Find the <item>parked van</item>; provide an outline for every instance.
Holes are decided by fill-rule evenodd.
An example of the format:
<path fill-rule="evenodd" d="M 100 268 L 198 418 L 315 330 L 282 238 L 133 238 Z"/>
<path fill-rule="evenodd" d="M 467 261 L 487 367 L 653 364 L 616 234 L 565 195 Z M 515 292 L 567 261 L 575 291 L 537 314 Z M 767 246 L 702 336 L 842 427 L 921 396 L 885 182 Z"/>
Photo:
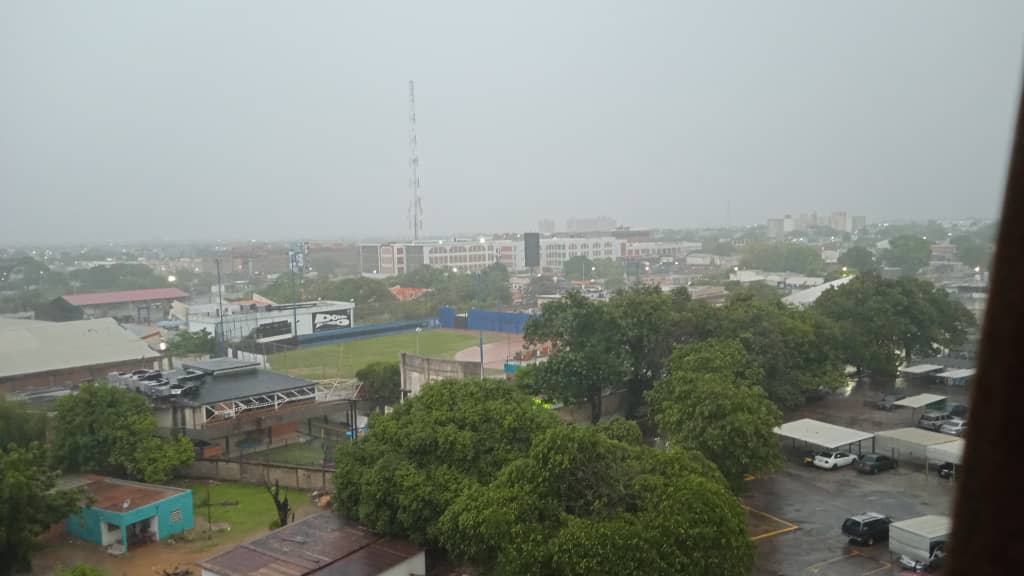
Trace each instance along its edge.
<path fill-rule="evenodd" d="M 918 422 L 918 426 L 922 428 L 934 431 L 939 431 L 942 426 L 954 418 L 949 413 L 943 412 L 927 412 L 921 416 Z"/>

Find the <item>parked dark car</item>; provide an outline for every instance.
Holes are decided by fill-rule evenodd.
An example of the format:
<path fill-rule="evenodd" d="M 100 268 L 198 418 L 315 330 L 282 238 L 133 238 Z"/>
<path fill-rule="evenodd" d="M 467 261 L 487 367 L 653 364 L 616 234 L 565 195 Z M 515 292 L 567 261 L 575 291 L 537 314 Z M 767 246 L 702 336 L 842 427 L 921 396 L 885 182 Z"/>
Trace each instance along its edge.
<path fill-rule="evenodd" d="M 849 537 L 851 541 L 864 545 L 872 545 L 877 541 L 887 540 L 889 535 L 889 526 L 892 522 L 891 518 L 877 513 L 868 512 L 849 517 L 844 521 L 841 529 L 843 534 Z"/>
<path fill-rule="evenodd" d="M 872 474 L 876 474 L 881 471 L 892 469 L 896 469 L 896 460 L 883 454 L 870 453 L 862 456 L 856 464 L 856 468 L 859 472 Z"/>
<path fill-rule="evenodd" d="M 895 402 L 906 398 L 906 395 L 902 394 L 886 394 L 876 400 L 866 400 L 863 405 L 886 411 L 892 411 L 895 407 Z"/>
<path fill-rule="evenodd" d="M 949 479 L 955 477 L 956 467 L 953 463 L 947 462 L 940 465 L 937 470 L 938 475 L 942 478 Z"/>

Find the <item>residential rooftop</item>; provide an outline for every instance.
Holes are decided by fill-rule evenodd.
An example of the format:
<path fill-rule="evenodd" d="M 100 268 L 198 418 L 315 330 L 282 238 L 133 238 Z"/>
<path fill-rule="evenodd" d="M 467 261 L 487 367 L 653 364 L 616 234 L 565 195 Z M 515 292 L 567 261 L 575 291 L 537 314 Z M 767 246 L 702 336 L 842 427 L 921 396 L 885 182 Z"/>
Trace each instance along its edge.
<path fill-rule="evenodd" d="M 161 288 L 106 292 L 75 294 L 65 295 L 62 299 L 75 306 L 85 306 L 149 301 L 187 298 L 188 294 L 180 289 L 173 287 L 169 288 Z"/>
<path fill-rule="evenodd" d="M 80 476 L 68 476 L 61 478 L 56 486 L 61 489 L 81 489 L 94 501 L 88 506 L 94 509 L 120 513 L 128 512 L 159 501 L 163 500 L 188 490 L 178 488 L 130 481 L 94 475 L 84 475 Z"/>

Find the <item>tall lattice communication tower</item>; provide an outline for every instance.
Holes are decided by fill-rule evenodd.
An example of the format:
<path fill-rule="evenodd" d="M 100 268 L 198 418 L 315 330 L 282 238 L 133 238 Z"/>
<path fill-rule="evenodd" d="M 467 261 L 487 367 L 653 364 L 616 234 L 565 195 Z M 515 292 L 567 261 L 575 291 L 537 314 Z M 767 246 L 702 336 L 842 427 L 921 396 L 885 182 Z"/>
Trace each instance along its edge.
<path fill-rule="evenodd" d="M 415 103 L 414 82 L 410 79 L 409 84 L 409 160 L 410 168 L 409 185 L 412 195 L 412 199 L 409 208 L 409 214 L 410 226 L 413 231 L 414 240 L 418 240 L 422 227 L 422 204 L 419 192 L 420 184 L 418 173 L 419 158 L 418 153 L 418 144 L 416 132 L 416 120 Z"/>

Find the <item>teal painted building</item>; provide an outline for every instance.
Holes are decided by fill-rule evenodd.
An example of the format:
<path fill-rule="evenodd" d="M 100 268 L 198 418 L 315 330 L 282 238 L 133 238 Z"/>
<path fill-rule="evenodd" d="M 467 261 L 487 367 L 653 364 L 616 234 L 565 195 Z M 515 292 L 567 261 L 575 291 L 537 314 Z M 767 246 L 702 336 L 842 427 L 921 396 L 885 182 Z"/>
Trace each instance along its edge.
<path fill-rule="evenodd" d="M 193 528 L 193 509 L 192 494 L 190 490 L 95 476 L 88 476 L 65 480 L 61 484 L 61 488 L 79 488 L 91 501 L 91 505 L 68 517 L 65 524 L 68 533 L 83 540 L 97 544 L 116 554 L 126 553 L 130 548 L 153 541 L 157 541 Z"/>

